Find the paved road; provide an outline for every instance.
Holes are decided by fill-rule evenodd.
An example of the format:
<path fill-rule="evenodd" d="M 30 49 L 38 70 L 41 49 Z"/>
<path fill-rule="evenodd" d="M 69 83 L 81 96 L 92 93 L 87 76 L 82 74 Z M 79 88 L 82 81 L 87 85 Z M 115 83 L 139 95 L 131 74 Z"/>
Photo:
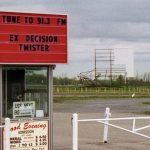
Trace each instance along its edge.
<path fill-rule="evenodd" d="M 150 102 L 150 100 L 149 98 L 145 99 L 138 99 L 132 98 L 130 99 L 110 99 L 93 100 L 89 100 L 85 101 L 86 100 L 80 101 L 76 101 L 70 102 L 70 101 L 63 103 L 55 103 L 54 106 L 54 112 L 71 113 L 76 113 L 74 112 L 81 113 L 99 113 L 104 111 L 106 107 L 110 107 L 111 109 L 111 111 L 121 113 L 129 113 L 133 112 L 140 113 L 146 111 L 150 111 L 150 105 L 145 105 L 141 103 L 144 102 Z"/>
<path fill-rule="evenodd" d="M 130 117 L 135 115 L 138 116 L 145 116 L 139 113 L 145 111 L 150 110 L 150 105 L 143 105 L 142 102 L 149 102 L 149 99 L 124 99 L 120 100 L 99 100 L 101 101 L 96 100 L 83 102 L 84 101 L 69 103 L 54 104 L 54 140 L 54 150 L 72 150 L 72 130 L 71 121 L 72 113 L 77 112 L 80 119 L 91 118 L 104 118 L 104 111 L 107 106 L 111 108 L 112 117 Z M 96 122 L 90 123 L 79 123 L 79 150 L 148 150 L 150 146 L 150 140 L 148 139 L 142 138 L 120 130 L 110 127 L 109 130 L 109 140 L 107 144 L 102 144 L 103 134 L 103 125 Z M 114 124 L 130 129 L 132 128 L 132 123 L 128 121 L 119 121 Z M 136 123 L 136 127 L 141 127 L 141 126 L 150 124 L 150 121 L 140 121 Z M 150 130 L 146 129 L 148 130 L 143 131 L 150 136 Z M 138 114 L 133 114 L 132 112 L 136 112 Z"/>

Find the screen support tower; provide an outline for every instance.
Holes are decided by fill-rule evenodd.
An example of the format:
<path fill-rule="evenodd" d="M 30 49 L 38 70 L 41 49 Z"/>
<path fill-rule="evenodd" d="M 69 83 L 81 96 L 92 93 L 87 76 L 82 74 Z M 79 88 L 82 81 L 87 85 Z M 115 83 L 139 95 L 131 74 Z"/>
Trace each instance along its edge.
<path fill-rule="evenodd" d="M 102 67 L 103 67 L 106 71 L 108 67 L 109 68 L 109 72 L 110 86 L 112 86 L 112 68 L 114 60 L 114 50 L 112 49 L 95 49 L 95 82 L 99 76 L 99 72 L 98 74 L 100 68 L 98 66 L 101 66 L 102 69 Z M 100 63 L 100 65 L 98 64 Z M 102 66 L 101 65 L 104 65 Z"/>

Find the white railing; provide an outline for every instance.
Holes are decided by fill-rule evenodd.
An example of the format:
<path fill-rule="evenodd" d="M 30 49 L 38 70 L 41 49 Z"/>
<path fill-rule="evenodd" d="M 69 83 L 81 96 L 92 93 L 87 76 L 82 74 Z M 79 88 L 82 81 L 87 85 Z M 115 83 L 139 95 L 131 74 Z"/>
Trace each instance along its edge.
<path fill-rule="evenodd" d="M 5 118 L 5 125 L 1 125 L 0 128 L 4 128 L 4 138 L 3 142 L 4 146 L 4 150 L 10 150 L 10 119 L 9 118 Z"/>
<path fill-rule="evenodd" d="M 79 120 L 78 118 L 78 114 L 76 113 L 73 114 L 72 121 L 72 135 L 73 135 L 72 137 L 73 141 L 72 146 L 73 150 L 78 150 L 78 123 L 81 122 L 96 122 L 104 124 L 104 125 L 103 142 L 106 143 L 108 142 L 108 126 L 109 126 L 120 129 L 133 134 L 138 135 L 142 137 L 150 139 L 150 136 L 143 134 L 139 133 L 138 131 L 145 129 L 150 127 L 150 125 L 145 126 L 138 128 L 136 128 L 136 120 L 146 120 L 150 119 L 150 117 L 133 117 L 117 118 L 110 118 L 111 114 L 110 112 L 110 108 L 107 107 L 105 111 L 105 118 L 103 119 L 85 119 Z M 111 124 L 110 121 L 116 121 L 118 120 L 130 120 L 134 121 L 132 123 L 132 130 L 127 129 L 123 127 L 121 127 L 117 125 Z"/>

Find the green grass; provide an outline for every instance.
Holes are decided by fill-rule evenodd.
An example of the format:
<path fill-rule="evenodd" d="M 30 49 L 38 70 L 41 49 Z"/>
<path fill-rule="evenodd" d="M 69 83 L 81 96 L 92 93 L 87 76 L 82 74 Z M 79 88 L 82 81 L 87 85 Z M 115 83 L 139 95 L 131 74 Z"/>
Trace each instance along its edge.
<path fill-rule="evenodd" d="M 67 95 L 69 94 L 64 94 L 62 95 L 54 95 L 54 101 L 55 103 L 59 103 L 59 102 L 61 103 L 67 101 L 78 101 L 83 100 L 81 101 L 86 100 L 96 100 L 107 99 L 105 100 L 114 99 L 119 99 L 117 100 L 122 99 L 128 99 L 126 98 L 130 99 L 129 98 L 131 99 L 131 95 L 108 95 L 110 94 L 101 95 L 103 94 L 99 95 L 87 95 L 89 94 L 85 95 L 77 94 L 73 94 Z M 132 99 L 137 98 L 135 99 L 140 98 L 146 98 L 150 97 L 150 95 L 141 95 L 143 96 L 139 95 L 137 95 Z M 145 104 L 150 105 L 150 102 L 144 102 L 141 104 Z"/>
<path fill-rule="evenodd" d="M 72 102 L 73 101 L 77 101 L 90 100 L 94 100 L 100 98 L 96 96 L 87 96 L 89 97 L 81 96 L 54 96 L 54 103 L 62 103 L 68 101 Z"/>
<path fill-rule="evenodd" d="M 64 95 L 60 96 L 60 95 L 58 96 L 54 95 L 54 103 L 58 103 L 71 102 L 69 103 L 74 102 L 79 102 L 83 101 L 85 102 L 87 100 L 92 100 L 90 101 L 95 100 L 105 100 L 103 99 L 108 100 L 116 99 L 115 100 L 125 99 L 132 98 L 129 96 L 125 96 L 127 95 L 123 96 L 111 95 L 112 96 L 106 95 L 86 95 L 88 96 L 84 95 Z"/>

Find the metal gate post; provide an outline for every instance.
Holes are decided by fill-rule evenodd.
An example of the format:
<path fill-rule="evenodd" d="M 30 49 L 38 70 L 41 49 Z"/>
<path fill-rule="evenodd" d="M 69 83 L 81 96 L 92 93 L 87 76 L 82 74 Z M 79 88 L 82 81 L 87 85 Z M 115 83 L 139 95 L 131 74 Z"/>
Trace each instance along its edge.
<path fill-rule="evenodd" d="M 111 114 L 110 112 L 110 108 L 108 106 L 105 111 L 105 120 L 106 118 L 105 122 L 106 124 L 104 126 L 104 130 L 103 139 L 103 143 L 107 143 L 108 141 L 108 125 L 107 125 L 109 122 L 109 118 Z"/>
<path fill-rule="evenodd" d="M 76 113 L 73 114 L 72 123 L 72 133 L 73 139 L 72 137 L 73 141 L 72 140 L 73 144 L 72 142 L 73 146 L 73 150 L 78 150 L 78 114 Z"/>
<path fill-rule="evenodd" d="M 5 118 L 5 125 L 4 129 L 5 133 L 3 134 L 5 134 L 4 139 L 4 144 L 5 150 L 10 150 L 10 119 L 9 118 Z"/>

